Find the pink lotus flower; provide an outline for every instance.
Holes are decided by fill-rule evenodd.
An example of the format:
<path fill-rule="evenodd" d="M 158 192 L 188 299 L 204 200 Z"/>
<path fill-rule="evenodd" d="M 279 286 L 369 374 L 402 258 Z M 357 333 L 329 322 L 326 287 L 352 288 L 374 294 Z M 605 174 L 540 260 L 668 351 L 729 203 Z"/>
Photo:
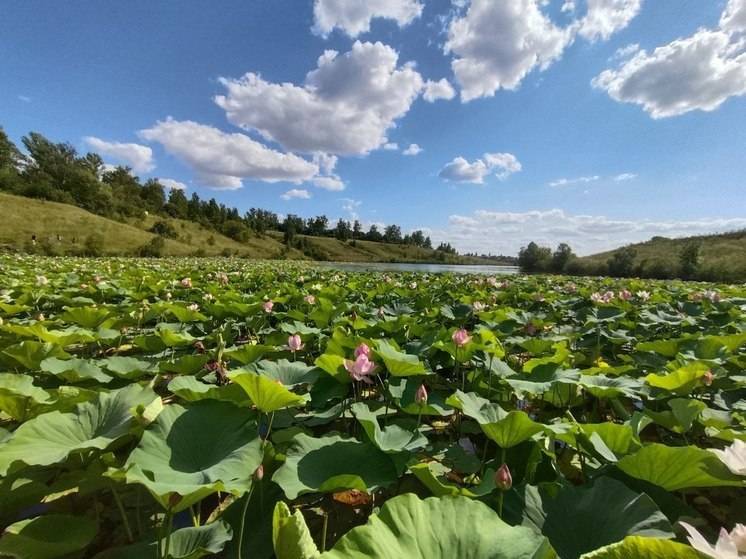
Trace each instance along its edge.
<path fill-rule="evenodd" d="M 257 481 L 261 481 L 263 479 L 264 475 L 264 469 L 263 464 L 260 464 L 255 471 L 253 475 L 254 479 Z"/>
<path fill-rule="evenodd" d="M 376 364 L 369 360 L 367 355 L 361 354 L 353 361 L 349 360 L 345 360 L 344 365 L 353 380 L 362 381 L 368 384 L 373 384 L 372 380 L 368 377 L 376 370 Z"/>
<path fill-rule="evenodd" d="M 185 288 L 191 288 L 192 286 L 192 282 L 191 278 L 187 277 L 184 277 L 180 282 L 181 286 Z"/>
<path fill-rule="evenodd" d="M 310 305 L 314 305 L 316 301 L 316 299 L 314 295 L 310 294 L 304 297 L 304 301 L 308 304 Z"/>
<path fill-rule="evenodd" d="M 271 313 L 273 309 L 274 303 L 274 302 L 270 300 L 263 302 L 263 309 L 265 313 Z"/>
<path fill-rule="evenodd" d="M 466 330 L 462 328 L 455 331 L 452 335 L 452 340 L 456 345 L 458 347 L 462 347 L 466 345 L 470 342 L 472 338 Z"/>
<path fill-rule="evenodd" d="M 417 390 L 415 394 L 415 401 L 418 405 L 423 406 L 427 404 L 428 398 L 428 393 L 424 384 L 421 384 Z"/>
<path fill-rule="evenodd" d="M 219 284 L 224 286 L 228 284 L 229 282 L 229 278 L 227 274 L 223 272 L 219 272 L 216 276 L 216 278 Z"/>
<path fill-rule="evenodd" d="M 508 467 L 507 464 L 502 464 L 495 474 L 494 480 L 495 480 L 496 487 L 502 491 L 506 491 L 512 488 L 512 476 Z"/>
<path fill-rule="evenodd" d="M 598 292 L 594 292 L 590 297 L 591 301 L 595 303 L 603 303 L 605 304 L 610 302 L 614 297 L 614 291 L 607 291 L 603 293 Z"/>
<path fill-rule="evenodd" d="M 711 370 L 709 370 L 703 375 L 702 379 L 705 386 L 711 386 L 714 379 L 714 375 Z"/>
<path fill-rule="evenodd" d="M 301 338 L 298 334 L 295 334 L 288 337 L 288 346 L 291 351 L 294 352 L 301 350 L 303 348 L 303 344 Z"/>
<path fill-rule="evenodd" d="M 367 344 L 363 343 L 361 343 L 361 344 L 357 346 L 354 352 L 355 359 L 361 355 L 364 355 L 369 358 L 370 356 L 370 348 Z"/>
<path fill-rule="evenodd" d="M 632 294 L 629 290 L 625 289 L 622 289 L 618 294 L 618 296 L 621 300 L 626 301 L 630 300 L 632 298 Z"/>

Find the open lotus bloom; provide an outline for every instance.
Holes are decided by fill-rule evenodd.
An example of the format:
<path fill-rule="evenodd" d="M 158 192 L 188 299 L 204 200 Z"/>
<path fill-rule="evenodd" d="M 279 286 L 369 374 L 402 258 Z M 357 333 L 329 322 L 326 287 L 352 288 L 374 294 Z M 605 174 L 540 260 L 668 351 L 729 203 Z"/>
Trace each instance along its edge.
<path fill-rule="evenodd" d="M 373 384 L 373 383 L 369 376 L 373 374 L 376 368 L 375 363 L 369 360 L 366 354 L 359 354 L 354 361 L 349 360 L 345 360 L 344 365 L 346 369 L 352 378 L 357 381 L 362 381 L 368 384 Z"/>
<path fill-rule="evenodd" d="M 712 450 L 728 468 L 732 472 L 737 475 L 746 476 L 746 442 L 736 439 L 731 446 L 723 450 L 713 449 Z"/>
<path fill-rule="evenodd" d="M 698 551 L 709 557 L 716 559 L 746 559 L 746 527 L 742 524 L 737 524 L 730 533 L 722 527 L 717 541 L 713 547 L 694 527 L 684 522 L 678 522 L 689 534 L 688 539 L 691 545 Z"/>

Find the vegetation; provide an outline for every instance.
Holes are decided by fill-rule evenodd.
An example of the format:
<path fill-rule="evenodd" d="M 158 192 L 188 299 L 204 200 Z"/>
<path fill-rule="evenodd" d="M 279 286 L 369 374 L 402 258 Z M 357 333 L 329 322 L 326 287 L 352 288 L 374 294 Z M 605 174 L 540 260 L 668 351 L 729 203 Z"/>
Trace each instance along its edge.
<path fill-rule="evenodd" d="M 196 558 L 207 556 L 260 559 L 420 558 L 696 558 L 680 526 L 713 542 L 722 525 L 720 549 L 742 542 L 746 489 L 746 324 L 744 287 L 667 281 L 549 277 L 348 273 L 297 263 L 250 263 L 236 259 L 93 259 L 0 255 L 0 504 L 0 555 L 25 558 Z M 567 251 L 562 247 L 550 260 L 560 262 Z M 174 242 L 151 234 L 152 244 Z"/>

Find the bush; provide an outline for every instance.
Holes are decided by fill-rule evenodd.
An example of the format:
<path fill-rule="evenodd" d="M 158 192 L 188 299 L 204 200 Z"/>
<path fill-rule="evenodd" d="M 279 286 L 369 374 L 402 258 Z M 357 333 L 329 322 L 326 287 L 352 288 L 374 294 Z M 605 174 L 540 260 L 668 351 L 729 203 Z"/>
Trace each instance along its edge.
<path fill-rule="evenodd" d="M 91 256 L 95 257 L 102 256 L 104 252 L 104 238 L 100 234 L 94 233 L 87 236 L 85 240 L 84 245 L 83 252 L 85 256 Z"/>
<path fill-rule="evenodd" d="M 156 236 L 147 243 L 139 248 L 138 254 L 143 257 L 162 257 L 165 247 L 165 239 L 160 236 Z"/>
<path fill-rule="evenodd" d="M 176 239 L 178 236 L 176 229 L 167 221 L 162 220 L 155 223 L 149 230 L 151 232 L 157 235 L 167 238 Z"/>

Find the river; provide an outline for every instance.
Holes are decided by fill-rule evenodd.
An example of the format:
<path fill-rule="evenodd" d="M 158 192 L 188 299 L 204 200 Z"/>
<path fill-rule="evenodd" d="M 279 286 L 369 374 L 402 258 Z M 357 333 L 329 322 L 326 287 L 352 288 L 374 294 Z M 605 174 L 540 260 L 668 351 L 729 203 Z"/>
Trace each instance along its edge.
<path fill-rule="evenodd" d="M 374 271 L 379 272 L 405 272 L 438 273 L 475 274 L 494 275 L 510 275 L 520 273 L 519 268 L 514 266 L 492 265 L 464 265 L 442 264 L 410 263 L 352 262 L 316 262 L 315 265 L 343 271 L 360 272 Z"/>

